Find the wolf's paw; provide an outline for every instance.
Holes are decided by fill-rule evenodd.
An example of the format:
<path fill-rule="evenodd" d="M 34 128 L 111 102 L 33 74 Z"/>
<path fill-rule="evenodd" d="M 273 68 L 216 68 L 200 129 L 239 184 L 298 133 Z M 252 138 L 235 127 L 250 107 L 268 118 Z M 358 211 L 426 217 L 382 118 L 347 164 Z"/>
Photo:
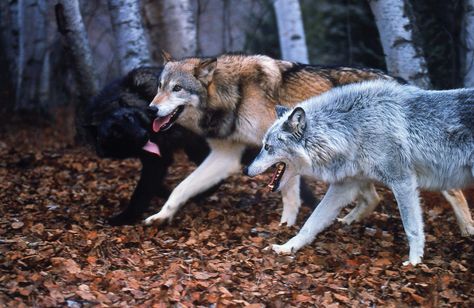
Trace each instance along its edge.
<path fill-rule="evenodd" d="M 276 244 L 272 245 L 272 250 L 278 254 L 290 254 L 294 252 L 294 248 L 285 244 L 283 245 L 279 245 Z"/>
<path fill-rule="evenodd" d="M 350 225 L 355 221 L 356 221 L 353 217 L 349 217 L 349 214 L 347 215 L 342 218 L 337 218 L 337 221 L 344 224 L 349 225 Z"/>
<path fill-rule="evenodd" d="M 293 213 L 283 213 L 280 222 L 280 226 L 286 223 L 287 226 L 293 226 L 296 222 L 297 217 L 297 213 L 291 212 Z"/>
<path fill-rule="evenodd" d="M 162 211 L 158 213 L 153 215 L 147 218 L 143 221 L 143 224 L 147 226 L 154 225 L 161 225 L 167 222 L 170 223 L 172 219 L 172 216 L 163 215 Z"/>
<path fill-rule="evenodd" d="M 404 267 L 405 266 L 412 265 L 412 266 L 416 266 L 416 265 L 421 263 L 422 261 L 421 262 L 421 257 L 413 257 L 415 258 L 410 258 L 410 260 L 405 261 L 402 263 Z"/>
<path fill-rule="evenodd" d="M 359 222 L 363 220 L 365 217 L 364 213 L 358 205 L 357 207 L 353 209 L 346 215 L 342 218 L 338 218 L 337 221 L 347 225 L 350 225 L 355 222 Z"/>
<path fill-rule="evenodd" d="M 460 226 L 461 235 L 465 237 L 472 236 L 474 235 L 474 225 L 472 224 L 465 224 L 467 225 Z"/>

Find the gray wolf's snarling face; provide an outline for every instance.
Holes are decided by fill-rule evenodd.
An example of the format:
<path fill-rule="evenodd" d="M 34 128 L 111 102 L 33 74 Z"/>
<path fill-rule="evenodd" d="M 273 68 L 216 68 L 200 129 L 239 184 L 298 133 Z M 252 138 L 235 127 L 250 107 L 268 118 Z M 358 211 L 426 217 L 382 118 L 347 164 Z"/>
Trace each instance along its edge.
<path fill-rule="evenodd" d="M 213 76 L 217 61 L 215 58 L 209 59 L 200 59 L 190 58 L 182 61 L 173 61 L 171 60 L 166 63 L 160 78 L 156 95 L 150 105 L 151 108 L 155 108 L 157 116 L 153 123 L 153 128 L 154 132 L 163 131 L 169 129 L 183 114 L 183 119 L 192 114 L 191 109 L 198 107 L 206 97 L 206 90 Z"/>
<path fill-rule="evenodd" d="M 302 160 L 305 160 L 306 155 L 303 147 L 301 143 L 306 127 L 305 111 L 299 107 L 295 108 L 290 114 L 287 108 L 278 105 L 277 112 L 279 118 L 268 131 L 263 140 L 263 147 L 258 155 L 245 172 L 250 176 L 254 176 L 259 174 L 271 167 L 275 168 L 272 178 L 268 186 L 271 191 L 279 191 L 291 178 L 300 173 Z"/>

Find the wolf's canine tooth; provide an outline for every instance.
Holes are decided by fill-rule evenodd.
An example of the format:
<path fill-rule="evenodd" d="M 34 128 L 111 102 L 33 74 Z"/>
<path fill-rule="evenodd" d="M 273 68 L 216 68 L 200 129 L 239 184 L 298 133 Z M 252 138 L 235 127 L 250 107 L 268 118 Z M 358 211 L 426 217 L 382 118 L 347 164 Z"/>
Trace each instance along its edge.
<path fill-rule="evenodd" d="M 270 182 L 267 186 L 269 187 L 271 191 L 274 191 L 275 186 L 280 184 L 279 183 L 284 173 L 285 167 L 286 167 L 285 163 L 281 162 L 280 162 L 273 165 L 276 169 Z"/>

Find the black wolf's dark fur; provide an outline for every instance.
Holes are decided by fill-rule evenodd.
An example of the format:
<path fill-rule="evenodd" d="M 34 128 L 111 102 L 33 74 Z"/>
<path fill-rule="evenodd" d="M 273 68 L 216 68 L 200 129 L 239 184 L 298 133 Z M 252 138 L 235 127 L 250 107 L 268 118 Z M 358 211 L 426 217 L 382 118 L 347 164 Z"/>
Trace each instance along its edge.
<path fill-rule="evenodd" d="M 147 108 L 156 91 L 158 83 L 159 68 L 146 67 L 133 70 L 124 77 L 112 82 L 103 89 L 99 95 L 93 98 L 85 113 L 85 120 L 91 141 L 95 146 L 97 154 L 101 157 L 121 158 L 136 157 L 140 158 L 142 165 L 141 176 L 127 208 L 122 212 L 108 221 L 113 225 L 129 224 L 136 222 L 147 208 L 153 196 L 167 197 L 170 191 L 162 184 L 168 168 L 173 163 L 173 154 L 178 149 L 184 149 L 190 160 L 198 164 L 202 162 L 210 151 L 205 140 L 193 133 L 177 125 L 169 130 L 155 134 L 150 131 L 152 119 L 147 113 Z M 159 145 L 161 153 L 161 158 L 141 149 L 149 139 Z"/>

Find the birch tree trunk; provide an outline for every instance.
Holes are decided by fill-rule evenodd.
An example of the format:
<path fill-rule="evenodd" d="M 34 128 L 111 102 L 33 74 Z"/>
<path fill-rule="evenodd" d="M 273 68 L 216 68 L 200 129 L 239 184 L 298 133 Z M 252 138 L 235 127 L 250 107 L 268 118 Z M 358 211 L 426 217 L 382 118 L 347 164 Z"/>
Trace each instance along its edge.
<path fill-rule="evenodd" d="M 464 87 L 474 87 L 474 0 L 464 0 L 464 15 L 462 27 L 462 39 L 464 43 L 466 49 L 464 52 L 462 60 L 462 72 L 464 75 Z"/>
<path fill-rule="evenodd" d="M 194 16 L 193 8 L 189 0 L 163 0 L 162 3 L 163 7 L 162 12 L 162 16 L 165 27 L 163 30 L 165 31 L 165 45 L 164 49 L 174 57 L 179 59 L 184 57 L 195 56 L 197 52 L 197 39 L 196 24 Z"/>
<path fill-rule="evenodd" d="M 143 26 L 141 22 L 141 18 L 139 6 L 137 0 L 108 0 L 108 4 L 111 15 L 111 22 L 113 26 L 116 39 L 117 49 L 121 71 L 123 75 L 127 73 L 135 67 L 146 65 L 150 65 L 150 53 Z"/>
<path fill-rule="evenodd" d="M 78 0 L 59 0 L 59 3 L 55 7 L 59 31 L 64 35 L 67 43 L 67 46 L 71 53 L 74 63 L 75 70 L 77 75 L 77 80 L 80 94 L 83 99 L 88 99 L 97 94 L 98 89 L 97 78 L 93 66 L 91 50 L 89 42 L 80 11 Z"/>
<path fill-rule="evenodd" d="M 84 111 L 88 101 L 98 93 L 98 84 L 96 74 L 93 65 L 91 49 L 81 14 L 78 0 L 59 0 L 55 7 L 56 19 L 60 33 L 65 37 L 66 44 L 66 48 L 71 54 L 79 92 L 79 99 L 75 109 L 75 113 L 76 143 L 82 143 L 86 141 L 86 133 L 83 125 Z"/>
<path fill-rule="evenodd" d="M 47 37 L 48 24 L 47 11 L 48 13 L 47 5 L 44 1 L 30 0 L 19 0 L 17 1 L 1 1 L 0 8 L 0 26 L 2 45 L 5 49 L 5 54 L 9 63 L 9 72 L 13 82 L 15 102 L 14 109 L 19 110 L 34 110 L 43 109 L 48 103 L 50 84 L 50 52 Z"/>
<path fill-rule="evenodd" d="M 369 3 L 375 19 L 380 36 L 385 56 L 388 72 L 422 88 L 430 88 L 430 83 L 426 63 L 421 50 L 416 47 L 413 37 L 413 25 L 410 19 L 410 15 L 404 0 L 370 0 Z"/>
<path fill-rule="evenodd" d="M 280 47 L 282 56 L 283 59 L 302 63 L 309 63 L 308 54 L 300 6 L 298 0 L 276 0 L 273 2 L 276 15 L 277 23 L 279 34 Z"/>

